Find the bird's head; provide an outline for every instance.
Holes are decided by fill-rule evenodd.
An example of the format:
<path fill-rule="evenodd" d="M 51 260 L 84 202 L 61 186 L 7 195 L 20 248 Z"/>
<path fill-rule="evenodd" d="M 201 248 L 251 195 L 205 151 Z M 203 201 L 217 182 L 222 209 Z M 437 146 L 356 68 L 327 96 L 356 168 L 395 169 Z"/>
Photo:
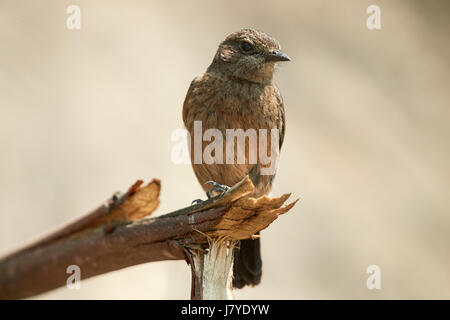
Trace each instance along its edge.
<path fill-rule="evenodd" d="M 290 58 L 280 50 L 280 45 L 278 41 L 265 33 L 251 29 L 244 29 L 229 35 L 220 45 L 208 71 L 214 71 L 223 73 L 228 76 L 239 79 L 257 83 L 263 83 L 272 81 L 275 63 L 282 61 L 290 61 Z"/>

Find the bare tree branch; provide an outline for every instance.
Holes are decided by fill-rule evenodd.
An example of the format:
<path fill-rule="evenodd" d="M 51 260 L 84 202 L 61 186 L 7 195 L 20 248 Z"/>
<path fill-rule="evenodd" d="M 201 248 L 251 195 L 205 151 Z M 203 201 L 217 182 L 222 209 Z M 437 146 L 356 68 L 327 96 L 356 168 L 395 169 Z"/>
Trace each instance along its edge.
<path fill-rule="evenodd" d="M 141 188 L 142 181 L 138 181 L 127 193 L 121 196 L 114 195 L 107 203 L 86 216 L 45 238 L 5 257 L 0 260 L 0 299 L 16 299 L 29 297 L 65 285 L 69 275 L 66 271 L 68 266 L 75 265 L 80 267 L 82 280 L 101 274 L 146 262 L 184 259 L 191 265 L 193 278 L 191 297 L 197 299 L 202 298 L 202 282 L 195 275 L 192 252 L 207 249 L 209 239 L 223 239 L 236 240 L 249 238 L 258 231 L 264 229 L 281 214 L 291 209 L 296 201 L 286 206 L 282 206 L 289 196 L 288 193 L 279 198 L 264 197 L 257 199 L 245 198 L 254 188 L 248 176 L 222 195 L 195 205 L 153 218 L 143 218 L 155 210 L 159 203 L 159 181 L 155 180 L 146 186 Z"/>

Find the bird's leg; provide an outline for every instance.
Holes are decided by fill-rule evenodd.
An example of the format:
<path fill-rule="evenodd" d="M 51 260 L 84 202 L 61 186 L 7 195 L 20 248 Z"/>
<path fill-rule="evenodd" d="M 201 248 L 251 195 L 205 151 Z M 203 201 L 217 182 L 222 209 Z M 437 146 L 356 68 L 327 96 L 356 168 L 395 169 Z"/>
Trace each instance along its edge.
<path fill-rule="evenodd" d="M 220 194 L 226 193 L 225 192 L 231 188 L 226 185 L 223 185 L 211 180 L 209 181 L 208 181 L 204 184 L 212 184 L 213 186 L 214 187 L 210 190 L 206 192 L 208 199 L 210 199 L 214 197 L 214 195 L 212 195 L 212 192 L 216 191 L 217 192 Z M 206 200 L 196 199 L 191 202 L 191 205 L 195 205 L 203 202 Z"/>
<path fill-rule="evenodd" d="M 208 181 L 204 184 L 212 184 L 213 188 L 206 193 L 208 198 L 209 199 L 213 197 L 211 193 L 214 191 L 216 191 L 220 193 L 221 194 L 225 193 L 226 191 L 230 189 L 230 187 L 218 183 L 214 181 L 210 180 L 211 181 Z"/>

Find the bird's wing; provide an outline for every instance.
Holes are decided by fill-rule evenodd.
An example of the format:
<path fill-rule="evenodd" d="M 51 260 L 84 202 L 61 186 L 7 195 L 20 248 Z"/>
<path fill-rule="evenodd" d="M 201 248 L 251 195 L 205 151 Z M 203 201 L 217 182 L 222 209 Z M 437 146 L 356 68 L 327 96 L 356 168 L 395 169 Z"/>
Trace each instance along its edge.
<path fill-rule="evenodd" d="M 279 147 L 281 149 L 284 140 L 285 132 L 286 121 L 285 118 L 285 110 L 283 100 L 281 94 L 279 90 L 275 85 L 275 91 L 279 106 L 278 105 L 279 115 L 278 128 L 280 136 Z"/>
<path fill-rule="evenodd" d="M 185 98 L 183 106 L 183 113 L 182 111 L 183 116 L 183 120 L 186 126 L 187 126 L 187 120 L 188 114 L 190 110 L 194 105 L 191 100 L 193 92 L 194 92 L 196 87 L 198 87 L 199 84 L 202 77 L 203 76 L 197 76 L 197 77 L 193 79 L 191 83 Z"/>

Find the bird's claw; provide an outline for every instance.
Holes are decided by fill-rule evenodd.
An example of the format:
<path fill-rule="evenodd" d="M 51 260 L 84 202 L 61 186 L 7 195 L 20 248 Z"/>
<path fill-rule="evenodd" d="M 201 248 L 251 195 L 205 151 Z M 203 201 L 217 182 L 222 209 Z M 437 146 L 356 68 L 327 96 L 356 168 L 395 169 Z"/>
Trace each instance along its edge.
<path fill-rule="evenodd" d="M 213 186 L 212 190 L 218 191 L 221 192 L 225 192 L 231 188 L 226 185 L 223 185 L 211 180 L 209 181 L 208 181 L 204 184 L 212 184 Z"/>
<path fill-rule="evenodd" d="M 191 204 L 191 205 L 195 205 L 203 202 L 205 200 L 198 199 L 196 199 L 192 201 Z"/>
<path fill-rule="evenodd" d="M 220 193 L 224 193 L 230 189 L 231 188 L 225 185 L 220 184 L 214 181 L 210 180 L 211 181 L 208 181 L 204 184 L 212 184 L 213 188 L 206 193 L 209 199 L 210 198 L 212 197 L 211 193 L 212 191 L 216 191 Z"/>

